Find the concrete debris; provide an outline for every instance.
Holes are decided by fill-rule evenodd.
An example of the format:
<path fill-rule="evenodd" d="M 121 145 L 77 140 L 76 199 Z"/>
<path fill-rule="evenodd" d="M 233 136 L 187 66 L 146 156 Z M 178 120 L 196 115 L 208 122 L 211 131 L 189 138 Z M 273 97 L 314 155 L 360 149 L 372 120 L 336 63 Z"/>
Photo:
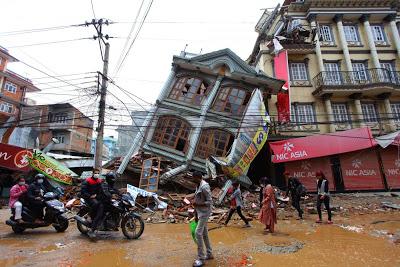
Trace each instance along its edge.
<path fill-rule="evenodd" d="M 382 202 L 382 206 L 388 208 L 399 210 L 400 210 L 400 205 L 391 203 L 392 202 Z"/>

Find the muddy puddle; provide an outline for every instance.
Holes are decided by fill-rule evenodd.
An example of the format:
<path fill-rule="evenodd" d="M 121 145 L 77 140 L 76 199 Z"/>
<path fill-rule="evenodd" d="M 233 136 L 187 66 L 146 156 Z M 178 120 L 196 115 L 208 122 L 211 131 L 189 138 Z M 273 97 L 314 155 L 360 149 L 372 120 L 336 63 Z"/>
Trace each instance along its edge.
<path fill-rule="evenodd" d="M 0 266 L 4 267 L 8 267 L 15 266 L 19 263 L 25 260 L 25 258 L 21 257 L 16 257 L 14 258 L 0 259 Z"/>
<path fill-rule="evenodd" d="M 400 213 L 356 216 L 352 218 L 335 218 L 334 225 L 318 225 L 314 223 L 315 218 L 310 217 L 303 221 L 290 220 L 278 221 L 275 234 L 263 234 L 263 226 L 253 221 L 251 228 L 242 228 L 240 222 L 233 222 L 229 227 L 220 227 L 214 224 L 210 224 L 210 237 L 213 247 L 215 260 L 208 262 L 207 266 L 355 266 L 400 266 L 400 246 L 390 240 L 387 234 L 380 236 L 371 235 L 372 231 L 384 231 L 394 234 L 400 230 Z M 105 266 L 190 266 L 196 256 L 196 247 L 189 233 L 189 226 L 185 224 L 147 224 L 143 236 L 138 240 L 127 241 L 120 232 L 101 234 L 97 242 L 91 242 L 77 231 L 75 225 L 71 226 L 66 233 L 60 234 L 54 233 L 41 235 L 34 232 L 20 236 L 9 234 L 1 234 L 0 241 L 0 266 L 57 266 L 61 267 L 90 266 L 100 267 Z M 4 233 L 8 230 L 0 225 L 0 232 Z M 361 231 L 353 231 L 351 227 L 358 227 Z M 17 247 L 22 248 L 20 253 Z"/>

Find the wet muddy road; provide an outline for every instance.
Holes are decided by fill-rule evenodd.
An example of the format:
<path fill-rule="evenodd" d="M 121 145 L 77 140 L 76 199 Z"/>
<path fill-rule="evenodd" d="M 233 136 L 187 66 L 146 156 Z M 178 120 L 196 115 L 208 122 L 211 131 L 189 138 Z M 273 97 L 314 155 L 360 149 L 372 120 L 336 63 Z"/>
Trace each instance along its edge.
<path fill-rule="evenodd" d="M 315 215 L 308 215 L 304 221 L 290 220 L 278 221 L 276 234 L 263 234 L 262 226 L 255 221 L 252 228 L 241 228 L 239 224 L 234 223 L 227 228 L 211 224 L 210 237 L 213 245 L 215 260 L 208 262 L 206 266 L 381 266 L 400 266 L 400 246 L 399 242 L 400 228 L 400 212 L 387 212 L 381 214 L 359 215 L 348 218 L 335 218 L 335 225 L 318 225 L 314 223 Z M 97 242 L 92 242 L 78 232 L 73 222 L 66 233 L 57 234 L 51 227 L 28 231 L 21 235 L 16 235 L 3 223 L 8 216 L 8 210 L 4 209 L 0 211 L 0 266 L 175 266 L 191 266 L 195 255 L 196 247 L 190 236 L 188 224 L 147 224 L 143 235 L 139 240 L 127 241 L 122 234 L 117 232 L 101 234 Z"/>

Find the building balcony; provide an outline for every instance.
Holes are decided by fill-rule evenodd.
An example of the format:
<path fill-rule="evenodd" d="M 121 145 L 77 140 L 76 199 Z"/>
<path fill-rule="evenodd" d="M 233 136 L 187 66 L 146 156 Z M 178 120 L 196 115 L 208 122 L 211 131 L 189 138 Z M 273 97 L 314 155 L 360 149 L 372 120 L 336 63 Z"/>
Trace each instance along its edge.
<path fill-rule="evenodd" d="M 333 94 L 337 96 L 348 96 L 355 93 L 361 93 L 368 95 L 375 96 L 384 93 L 391 93 L 400 96 L 400 72 L 396 71 L 389 71 L 386 69 L 370 69 L 363 71 L 341 71 L 333 72 L 329 71 L 321 72 L 316 76 L 314 77 L 313 81 L 316 89 L 312 94 L 316 96 L 322 96 L 326 94 Z"/>
<path fill-rule="evenodd" d="M 316 123 L 288 123 L 290 124 L 285 124 L 279 125 L 275 128 L 280 132 L 319 132 L 318 124 Z"/>
<path fill-rule="evenodd" d="M 67 124 L 69 123 L 64 123 L 50 122 L 52 123 L 48 123 L 47 125 L 50 130 L 65 130 L 70 129 L 72 128 L 71 123 Z"/>

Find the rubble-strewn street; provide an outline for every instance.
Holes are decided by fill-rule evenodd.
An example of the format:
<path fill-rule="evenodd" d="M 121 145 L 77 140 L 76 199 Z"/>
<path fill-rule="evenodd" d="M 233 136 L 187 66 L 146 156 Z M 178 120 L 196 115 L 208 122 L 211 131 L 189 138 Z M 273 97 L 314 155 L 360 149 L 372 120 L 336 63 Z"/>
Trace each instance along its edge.
<path fill-rule="evenodd" d="M 210 261 L 206 266 L 287 266 L 295 264 L 301 266 L 398 266 L 400 262 L 400 210 L 382 207 L 382 202 L 392 203 L 394 208 L 400 204 L 400 197 L 395 193 L 366 193 L 333 196 L 334 218 L 334 225 L 322 224 L 318 225 L 314 222 L 316 218 L 311 203 L 307 204 L 308 212 L 303 221 L 296 220 L 294 211 L 290 208 L 280 208 L 278 223 L 274 234 L 264 234 L 261 225 L 253 219 L 251 228 L 242 228 L 242 223 L 236 215 L 227 228 L 214 223 L 210 223 L 210 237 L 213 245 L 215 260 Z M 0 266 L 150 266 L 191 266 L 193 259 L 196 255 L 196 247 L 190 235 L 187 223 L 170 223 L 168 219 L 146 223 L 145 232 L 139 240 L 127 241 L 120 232 L 102 233 L 95 244 L 77 231 L 75 223 L 71 223 L 66 233 L 57 234 L 52 227 L 26 231 L 21 235 L 15 235 L 4 223 L 9 214 L 7 209 L 1 209 L 0 214 L 0 252 L 2 256 Z M 244 214 L 253 214 L 249 208 Z"/>

